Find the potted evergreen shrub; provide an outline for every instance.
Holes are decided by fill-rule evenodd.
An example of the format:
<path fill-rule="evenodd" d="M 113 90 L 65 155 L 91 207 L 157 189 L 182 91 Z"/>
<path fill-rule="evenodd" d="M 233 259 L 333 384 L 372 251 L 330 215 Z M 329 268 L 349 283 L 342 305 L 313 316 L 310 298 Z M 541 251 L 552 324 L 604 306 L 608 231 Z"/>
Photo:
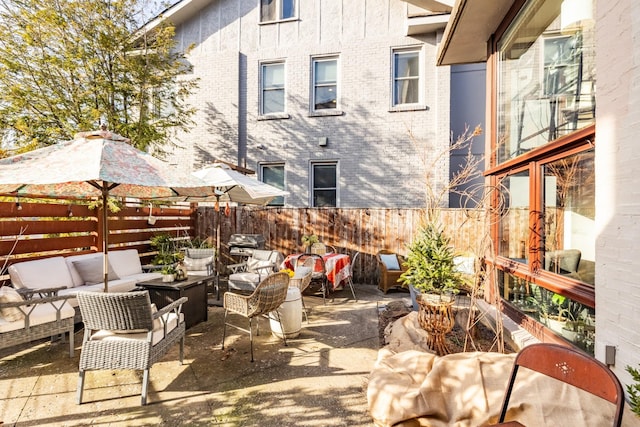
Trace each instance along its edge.
<path fill-rule="evenodd" d="M 416 303 L 418 307 L 418 322 L 429 334 L 428 345 L 439 354 L 444 354 L 448 353 L 444 339 L 444 335 L 452 330 L 454 323 L 454 319 L 452 307 L 454 300 L 454 294 L 458 293 L 462 280 L 461 274 L 457 270 L 454 260 L 455 254 L 448 238 L 440 226 L 432 222 L 427 222 L 419 231 L 408 247 L 408 251 L 405 263 L 407 270 L 400 277 L 400 281 L 416 293 Z"/>

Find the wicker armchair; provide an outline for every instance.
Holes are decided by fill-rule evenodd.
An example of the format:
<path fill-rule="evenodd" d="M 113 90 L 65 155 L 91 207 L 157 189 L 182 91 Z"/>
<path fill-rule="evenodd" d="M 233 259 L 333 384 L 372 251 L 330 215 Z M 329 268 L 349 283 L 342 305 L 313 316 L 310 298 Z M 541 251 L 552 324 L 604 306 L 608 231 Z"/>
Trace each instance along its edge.
<path fill-rule="evenodd" d="M 0 298 L 0 321 L 0 350 L 44 338 L 68 334 L 69 344 L 69 356 L 74 357 L 74 319 L 75 311 L 66 300 L 73 298 L 73 295 L 57 296 L 58 291 L 65 288 L 20 289 L 16 290 L 11 289 L 17 297 L 13 300 Z M 6 319 L 3 314 L 7 312 L 18 314 Z"/>
<path fill-rule="evenodd" d="M 84 324 L 84 335 L 80 358 L 77 403 L 81 404 L 86 370 L 97 370 L 131 369 L 144 371 L 142 383 L 141 404 L 146 404 L 150 367 L 160 360 L 175 343 L 180 342 L 180 363 L 183 363 L 185 326 L 184 317 L 181 312 L 181 305 L 189 299 L 183 297 L 154 312 L 147 290 L 123 293 L 102 293 L 78 292 L 77 297 Z"/>
<path fill-rule="evenodd" d="M 378 262 L 380 274 L 378 288 L 386 294 L 390 288 L 402 287 L 402 284 L 398 282 L 400 275 L 407 269 L 404 265 L 404 259 L 402 256 L 387 250 L 380 250 L 376 256 Z M 387 264 L 387 257 L 391 259 L 395 258 L 397 262 L 397 270 L 394 265 L 391 269 Z"/>
<path fill-rule="evenodd" d="M 250 334 L 251 363 L 254 361 L 253 348 L 253 342 L 252 321 L 254 317 L 264 316 L 273 311 L 281 324 L 280 316 L 277 310 L 286 299 L 290 278 L 288 274 L 284 272 L 278 272 L 267 277 L 261 281 L 251 295 L 243 295 L 235 293 L 229 291 L 224 294 L 223 305 L 225 309 L 222 343 L 222 350 L 224 347 L 226 332 L 226 326 L 230 326 L 242 331 Z M 227 317 L 230 312 L 235 313 L 248 318 L 250 328 L 246 329 L 228 322 Z M 284 327 L 282 332 L 284 340 L 285 346 L 287 345 Z M 259 336 L 259 322 L 257 322 L 257 333 Z"/>

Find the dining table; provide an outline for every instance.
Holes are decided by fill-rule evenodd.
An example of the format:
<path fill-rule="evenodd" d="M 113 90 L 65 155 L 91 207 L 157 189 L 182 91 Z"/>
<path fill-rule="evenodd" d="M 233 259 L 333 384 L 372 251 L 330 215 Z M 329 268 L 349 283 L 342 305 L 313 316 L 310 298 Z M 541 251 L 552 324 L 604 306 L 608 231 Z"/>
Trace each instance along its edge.
<path fill-rule="evenodd" d="M 350 256 L 345 254 L 335 253 L 327 253 L 321 256 L 324 262 L 326 275 L 328 280 L 331 284 L 331 291 L 341 290 L 347 283 L 347 281 L 351 276 Z M 281 267 L 285 269 L 295 270 L 295 266 L 299 257 L 309 254 L 301 253 L 295 253 L 293 254 L 289 254 L 285 259 Z M 322 271 L 322 264 L 318 258 L 314 269 L 317 273 Z"/>

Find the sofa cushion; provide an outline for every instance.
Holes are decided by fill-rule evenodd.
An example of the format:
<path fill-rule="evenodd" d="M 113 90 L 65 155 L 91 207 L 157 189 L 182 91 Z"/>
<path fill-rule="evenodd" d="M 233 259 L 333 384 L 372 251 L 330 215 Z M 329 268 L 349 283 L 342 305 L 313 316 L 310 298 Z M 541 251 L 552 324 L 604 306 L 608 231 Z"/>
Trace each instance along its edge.
<path fill-rule="evenodd" d="M 77 255 L 73 255 L 65 257 L 65 261 L 69 269 L 70 274 L 73 282 L 73 286 L 83 286 L 85 283 L 83 279 L 73 263 L 76 261 L 85 260 L 96 258 L 102 262 L 102 253 L 87 253 L 85 254 Z M 100 269 L 102 272 L 102 265 Z"/>
<path fill-rule="evenodd" d="M 400 270 L 400 266 L 396 255 L 394 254 L 380 254 L 380 259 L 385 265 L 388 270 Z"/>
<path fill-rule="evenodd" d="M 184 259 L 184 264 L 188 272 L 194 271 L 198 271 L 207 270 L 207 265 L 212 265 L 214 261 L 214 257 L 212 256 L 204 258 L 193 258 L 186 255 Z"/>
<path fill-rule="evenodd" d="M 143 273 L 143 271 L 139 255 L 137 249 L 127 249 L 125 250 L 118 250 L 110 251 L 108 254 L 109 261 L 117 275 L 121 278 Z"/>
<path fill-rule="evenodd" d="M 4 286 L 0 288 L 0 303 L 23 302 L 24 300 L 20 294 L 14 289 L 8 286 Z M 24 313 L 17 307 L 4 307 L 0 309 L 0 316 L 6 320 L 10 322 L 20 320 L 24 317 Z"/>
<path fill-rule="evenodd" d="M 72 263 L 82 279 L 85 285 L 92 285 L 104 282 L 103 263 L 103 256 L 95 257 L 74 261 Z M 109 281 L 116 280 L 120 278 L 114 271 L 110 262 L 108 263 L 108 273 Z"/>
<path fill-rule="evenodd" d="M 8 269 L 12 283 L 17 288 L 23 288 L 36 289 L 60 287 L 73 287 L 74 283 L 64 258 L 60 256 L 48 258 L 21 262 L 11 265 Z"/>
<path fill-rule="evenodd" d="M 59 309 L 61 319 L 71 318 L 75 316 L 75 311 L 69 304 L 64 301 L 55 301 L 50 303 L 36 304 L 35 306 L 29 315 L 29 324 L 33 326 L 56 321 L 58 309 Z M 0 333 L 5 332 L 12 331 L 25 328 L 23 317 L 19 320 L 10 322 L 3 318 L 0 318 Z"/>
<path fill-rule="evenodd" d="M 215 249 L 211 248 L 186 248 L 186 254 L 189 258 L 196 259 L 207 258 L 214 257 L 215 253 Z"/>
<path fill-rule="evenodd" d="M 147 332 L 127 331 L 117 331 L 99 330 L 92 335 L 89 339 L 92 341 L 99 341 L 130 340 L 147 341 Z M 184 314 L 180 313 L 179 318 L 176 313 L 172 311 L 161 316 L 167 324 L 167 333 L 176 328 L 180 323 L 184 321 Z M 152 338 L 152 345 L 155 345 L 161 341 L 164 337 L 164 329 L 163 322 L 156 319 L 154 322 L 154 326 Z"/>

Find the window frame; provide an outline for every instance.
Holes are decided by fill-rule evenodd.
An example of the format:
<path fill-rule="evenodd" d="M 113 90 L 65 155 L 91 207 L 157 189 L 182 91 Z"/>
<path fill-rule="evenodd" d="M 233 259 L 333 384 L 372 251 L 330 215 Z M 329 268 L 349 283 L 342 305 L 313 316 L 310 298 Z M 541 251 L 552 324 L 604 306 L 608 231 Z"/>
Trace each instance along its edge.
<path fill-rule="evenodd" d="M 286 62 L 283 60 L 273 60 L 269 61 L 262 61 L 259 65 L 259 112 L 258 110 L 259 119 L 280 118 L 290 118 L 286 111 L 287 111 L 287 80 L 286 75 L 287 71 Z M 265 87 L 264 74 L 267 67 L 277 66 L 279 65 L 283 66 L 283 82 L 281 88 L 276 86 L 272 87 Z M 265 112 L 265 92 L 270 91 L 275 91 L 277 90 L 281 90 L 283 94 L 283 111 Z"/>
<path fill-rule="evenodd" d="M 339 171 L 339 161 L 335 160 L 318 160 L 316 161 L 310 161 L 309 168 L 309 186 L 310 190 L 309 195 L 309 207 L 318 207 L 315 203 L 315 191 L 320 190 L 324 191 L 331 190 L 335 190 L 335 207 L 340 207 L 340 199 L 339 182 L 340 178 Z M 314 176 L 315 166 L 333 166 L 335 170 L 335 177 L 336 187 L 315 187 Z"/>
<path fill-rule="evenodd" d="M 320 116 L 331 115 L 342 115 L 340 97 L 341 90 L 340 83 L 341 78 L 340 67 L 340 59 L 339 55 L 324 55 L 322 56 L 315 56 L 311 58 L 311 74 L 310 101 L 309 105 L 310 111 L 310 115 Z M 316 109 L 316 89 L 319 87 L 327 87 L 329 86 L 335 86 L 335 107 L 331 108 L 326 108 Z M 316 77 L 316 65 L 321 62 L 328 62 L 330 61 L 335 61 L 336 67 L 336 80 L 332 83 L 318 83 Z"/>
<path fill-rule="evenodd" d="M 424 52 L 423 46 L 414 45 L 414 46 L 397 47 L 391 49 L 391 98 L 390 106 L 392 110 L 421 109 L 426 108 L 425 103 L 425 75 Z M 418 87 L 417 92 L 418 98 L 417 102 L 405 103 L 396 102 L 397 97 L 396 82 L 400 80 L 408 80 L 408 77 L 400 77 L 397 75 L 396 58 L 399 55 L 411 53 L 418 53 L 418 73 L 417 77 L 411 76 L 411 79 L 417 79 L 418 83 Z"/>
<path fill-rule="evenodd" d="M 266 162 L 262 163 L 259 163 L 259 177 L 260 181 L 281 189 L 286 191 L 286 166 L 285 162 Z M 265 181 L 264 170 L 265 168 L 276 167 L 282 166 L 282 178 L 283 176 L 282 188 L 272 183 Z M 285 206 L 286 202 L 285 196 L 278 196 L 266 205 L 269 206 Z M 281 197 L 282 203 L 277 202 Z"/>
<path fill-rule="evenodd" d="M 265 19 L 263 14 L 263 10 L 264 6 L 263 3 L 267 0 L 260 0 L 259 7 L 259 22 L 262 24 L 269 24 L 294 20 L 298 20 L 298 0 L 272 0 L 275 4 L 275 18 L 269 18 Z M 292 10 L 291 16 L 284 17 L 285 5 L 291 6 Z"/>

